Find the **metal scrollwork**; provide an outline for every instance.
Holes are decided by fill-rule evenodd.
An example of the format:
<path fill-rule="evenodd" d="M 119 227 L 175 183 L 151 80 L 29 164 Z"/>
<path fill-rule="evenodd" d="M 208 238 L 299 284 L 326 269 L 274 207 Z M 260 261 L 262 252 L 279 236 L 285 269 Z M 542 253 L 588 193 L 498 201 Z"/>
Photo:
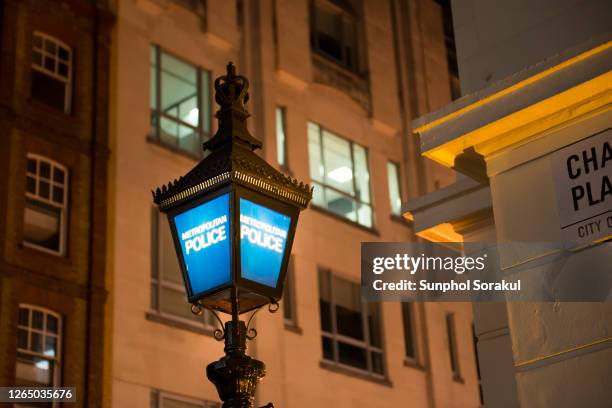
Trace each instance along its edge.
<path fill-rule="evenodd" d="M 270 313 L 275 313 L 279 310 L 280 306 L 278 302 L 272 299 L 268 306 L 268 309 Z"/>
<path fill-rule="evenodd" d="M 192 304 L 191 309 L 192 313 L 199 316 L 203 314 L 203 309 L 209 310 L 219 323 L 220 328 L 216 328 L 213 333 L 213 337 L 218 341 L 222 341 L 225 337 L 224 324 L 217 312 L 213 309 L 200 304 Z"/>

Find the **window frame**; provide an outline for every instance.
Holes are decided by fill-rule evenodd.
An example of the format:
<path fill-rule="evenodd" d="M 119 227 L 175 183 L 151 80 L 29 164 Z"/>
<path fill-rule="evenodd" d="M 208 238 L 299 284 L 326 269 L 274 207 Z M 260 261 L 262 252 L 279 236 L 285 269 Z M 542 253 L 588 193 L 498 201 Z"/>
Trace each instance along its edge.
<path fill-rule="evenodd" d="M 330 0 L 310 0 L 310 21 L 309 25 L 310 33 L 310 45 L 311 51 L 340 67 L 354 74 L 360 75 L 360 66 L 362 50 L 360 46 L 361 33 L 363 21 L 363 17 L 359 10 L 350 11 L 337 4 Z M 334 14 L 340 18 L 341 22 L 339 41 L 341 50 L 341 59 L 339 60 L 321 50 L 318 39 L 316 30 L 317 22 L 317 8 L 322 9 Z M 344 34 L 346 22 L 347 21 L 354 25 L 355 45 L 353 61 L 348 60 L 345 49 L 347 42 L 344 38 Z M 360 1 L 359 7 L 363 7 L 363 3 Z"/>
<path fill-rule="evenodd" d="M 326 207 L 318 205 L 313 201 L 311 204 L 314 208 L 322 210 L 354 225 L 371 231 L 375 230 L 376 225 L 375 221 L 374 198 L 372 194 L 372 183 L 369 148 L 349 139 L 341 136 L 315 122 L 309 121 L 306 124 L 311 123 L 317 126 L 318 130 L 319 153 L 323 170 L 323 182 L 312 179 L 312 170 L 309 162 L 309 175 L 312 186 L 321 188 L 323 196 L 323 201 L 327 204 L 326 194 L 326 190 L 329 189 L 340 195 L 348 198 L 356 204 L 355 213 L 356 211 L 356 220 L 354 221 Z M 327 170 L 325 166 L 325 150 L 323 142 L 323 133 L 324 131 L 329 133 L 338 138 L 349 143 L 353 190 L 355 195 L 354 196 L 331 185 L 327 184 Z M 364 150 L 366 167 L 368 178 L 368 196 L 370 199 L 370 203 L 364 202 L 358 197 L 358 188 L 355 173 L 355 151 L 354 146 L 359 146 Z M 371 214 L 370 225 L 364 225 L 359 222 L 358 210 L 361 205 L 370 207 Z"/>
<path fill-rule="evenodd" d="M 36 51 L 41 54 L 41 66 L 35 64 L 33 57 L 31 56 L 31 69 L 35 70 L 41 73 L 64 83 L 66 87 L 64 99 L 64 106 L 63 113 L 70 114 L 72 107 L 73 73 L 73 64 L 74 60 L 73 55 L 73 48 L 58 38 L 41 31 L 35 30 L 32 35 L 32 39 L 37 36 L 41 37 L 41 49 L 37 48 L 34 44 L 34 39 L 32 43 L 31 55 Z M 57 69 L 60 60 L 58 54 L 51 54 L 45 50 L 44 43 L 47 41 L 54 43 L 56 47 L 60 46 L 68 51 L 68 59 L 66 62 L 68 69 L 68 74 L 66 78 L 57 73 Z M 51 57 L 55 62 L 56 69 L 54 73 L 44 67 L 44 57 L 47 56 Z"/>
<path fill-rule="evenodd" d="M 414 302 L 401 302 L 402 321 L 404 342 L 404 361 L 410 365 L 419 365 L 419 353 L 418 349 L 419 343 L 417 333 L 416 319 L 415 306 Z M 408 344 L 406 340 L 410 336 L 412 348 L 412 355 L 409 355 Z M 409 327 L 406 327 L 406 311 L 408 311 L 410 316 Z"/>
<path fill-rule="evenodd" d="M 183 325 L 192 327 L 198 330 L 203 330 L 207 333 L 213 334 L 218 327 L 216 318 L 210 311 L 203 309 L 200 322 L 177 315 L 163 311 L 161 305 L 162 294 L 161 293 L 163 288 L 169 289 L 184 295 L 186 307 L 188 306 L 186 291 L 184 284 L 180 284 L 163 279 L 159 258 L 161 253 L 162 243 L 162 236 L 159 223 L 166 221 L 167 223 L 166 215 L 159 212 L 157 208 L 152 208 L 151 213 L 151 291 L 152 291 L 150 299 L 149 312 L 166 320 L 177 322 Z M 176 248 L 171 247 L 173 255 Z M 155 294 L 153 299 L 153 292 L 155 289 Z"/>
<path fill-rule="evenodd" d="M 387 179 L 388 195 L 390 203 L 390 211 L 392 217 L 402 217 L 401 204 L 403 200 L 403 195 L 401 167 L 400 163 L 393 160 L 387 159 Z M 399 214 L 393 211 L 393 201 L 391 195 L 391 180 L 389 171 L 390 171 L 389 165 L 395 167 L 397 179 L 397 186 L 400 202 Z"/>
<path fill-rule="evenodd" d="M 29 314 L 28 319 L 29 324 L 31 323 L 33 311 L 38 311 L 43 313 L 43 329 L 37 329 L 31 326 L 23 326 L 19 324 L 19 316 L 17 319 L 17 331 L 25 329 L 28 333 L 28 345 L 29 347 L 32 332 L 40 333 L 43 337 L 43 348 L 44 346 L 44 339 L 49 335 L 56 338 L 57 349 L 56 356 L 51 357 L 42 353 L 38 353 L 28 349 L 22 349 L 18 346 L 15 348 L 17 355 L 22 354 L 31 356 L 47 360 L 53 361 L 54 365 L 52 384 L 51 386 L 55 387 L 60 386 L 61 382 L 62 362 L 63 319 L 61 314 L 45 307 L 40 306 L 27 303 L 20 303 L 18 306 L 18 314 L 22 308 L 27 309 Z M 46 329 L 47 315 L 50 315 L 56 318 L 58 322 L 57 333 L 48 332 Z M 59 406 L 59 402 L 53 402 L 53 407 Z"/>
<path fill-rule="evenodd" d="M 31 193 L 27 191 L 27 185 L 24 189 L 24 195 L 26 200 L 30 200 L 37 201 L 45 205 L 56 207 L 60 210 L 59 231 L 59 247 L 58 251 L 53 250 L 37 244 L 26 241 L 25 236 L 25 232 L 21 243 L 26 247 L 34 249 L 57 256 L 65 256 L 67 252 L 67 227 L 69 215 L 69 193 L 70 183 L 69 179 L 70 175 L 68 168 L 62 164 L 54 160 L 36 153 L 27 152 L 26 157 L 26 164 L 25 169 L 26 181 L 28 176 L 32 177 L 36 180 L 35 187 L 35 193 Z M 53 180 L 53 173 L 55 168 L 62 170 L 64 174 L 64 182 L 62 188 L 64 189 L 63 206 L 54 201 L 37 195 L 38 190 L 39 170 L 41 160 L 50 165 L 50 178 L 48 182 L 52 188 L 56 184 Z M 28 173 L 27 165 L 28 158 L 36 160 L 37 166 L 37 174 Z M 25 202 L 24 204 L 23 224 L 25 228 Z M 49 196 L 52 197 L 52 189 Z"/>
<path fill-rule="evenodd" d="M 286 121 L 287 117 L 287 110 L 285 106 L 277 105 L 275 108 L 275 126 L 276 146 L 277 152 L 276 156 L 279 167 L 284 170 L 288 170 L 288 164 L 287 125 Z M 280 136 L 282 133 L 282 149 L 279 149 L 280 141 Z M 279 127 L 279 122 L 278 124 L 279 114 L 280 116 L 280 130 Z M 282 155 L 282 161 L 281 158 L 281 153 Z"/>
<path fill-rule="evenodd" d="M 295 282 L 295 259 L 294 255 L 290 255 L 286 276 L 285 288 L 284 290 L 285 298 L 283 304 L 283 317 L 285 328 L 295 331 L 301 332 L 298 322 L 297 303 L 297 294 Z M 285 306 L 289 303 L 291 314 L 291 316 L 287 317 L 286 312 L 287 310 Z M 287 298 L 287 294 L 289 294 L 289 298 Z"/>
<path fill-rule="evenodd" d="M 461 371 L 458 353 L 456 327 L 455 314 L 450 312 L 445 314 L 447 339 L 448 345 L 449 359 L 452 376 L 454 381 L 463 382 L 461 374 Z"/>
<path fill-rule="evenodd" d="M 151 87 L 149 84 L 149 110 L 150 128 L 148 134 L 148 139 L 159 145 L 196 159 L 200 159 L 205 155 L 201 145 L 212 137 L 213 109 L 214 98 L 212 88 L 213 90 L 212 70 L 207 69 L 198 64 L 195 64 L 169 51 L 157 44 L 152 43 L 149 48 L 151 53 L 155 49 L 155 87 L 156 91 L 155 100 L 155 110 L 150 106 L 151 96 Z M 161 65 L 162 53 L 176 59 L 185 64 L 192 66 L 196 71 L 196 89 L 197 93 L 196 104 L 199 110 L 198 117 L 198 125 L 196 126 L 161 111 L 162 101 L 162 72 Z M 198 152 L 190 151 L 180 147 L 178 144 L 178 136 L 176 144 L 171 144 L 164 141 L 161 137 L 161 119 L 163 118 L 173 122 L 180 126 L 185 126 L 199 133 L 200 138 L 199 143 L 200 148 Z M 205 124 L 202 106 L 205 97 L 208 99 L 208 130 L 205 130 Z M 208 82 L 208 96 L 202 95 L 202 74 L 207 72 Z M 151 64 L 149 61 L 149 73 L 151 76 Z M 152 122 L 155 114 L 155 124 Z"/>
<path fill-rule="evenodd" d="M 330 316 L 332 333 L 324 331 L 320 321 L 320 327 L 321 339 L 326 338 L 331 339 L 333 348 L 333 361 L 324 357 L 323 353 L 322 360 L 327 364 L 370 377 L 382 380 L 386 380 L 388 376 L 388 366 L 386 358 L 383 311 L 380 303 L 375 302 L 371 302 L 378 310 L 380 330 L 379 334 L 381 343 L 380 347 L 372 346 L 370 336 L 370 326 L 368 320 L 369 311 L 368 307 L 370 303 L 360 300 L 363 335 L 364 340 L 362 341 L 338 333 L 336 307 L 336 303 L 334 297 L 334 287 L 333 283 L 334 277 L 338 278 L 359 286 L 359 283 L 340 275 L 336 274 L 330 269 L 319 267 L 318 272 L 319 280 L 322 273 L 327 277 L 330 294 Z M 367 369 L 363 369 L 339 362 L 339 341 L 350 345 L 364 349 L 366 353 L 366 361 Z M 382 373 L 373 372 L 372 352 L 380 353 L 382 356 Z M 321 300 L 321 293 L 319 293 L 319 303 Z"/>

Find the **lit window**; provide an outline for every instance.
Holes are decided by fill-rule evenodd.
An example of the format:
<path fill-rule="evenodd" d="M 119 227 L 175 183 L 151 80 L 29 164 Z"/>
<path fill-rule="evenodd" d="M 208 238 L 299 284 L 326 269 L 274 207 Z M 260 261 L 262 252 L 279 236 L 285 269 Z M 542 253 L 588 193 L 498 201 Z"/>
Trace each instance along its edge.
<path fill-rule="evenodd" d="M 297 327 L 297 311 L 295 287 L 295 261 L 293 255 L 292 255 L 289 260 L 286 276 L 285 287 L 283 295 L 283 311 L 285 323 L 288 326 Z"/>
<path fill-rule="evenodd" d="M 367 153 L 365 148 L 350 141 L 341 138 L 313 123 L 308 123 L 309 158 L 311 179 L 314 186 L 313 204 L 364 226 L 373 227 L 373 214 L 370 193 L 370 180 L 367 159 Z"/>
<path fill-rule="evenodd" d="M 277 107 L 275 113 L 276 126 L 277 156 L 277 161 L 279 166 L 287 168 L 287 153 L 286 136 L 285 113 L 285 108 Z"/>
<path fill-rule="evenodd" d="M 202 149 L 202 142 L 210 137 L 211 114 L 210 73 L 164 52 L 158 46 L 151 46 L 150 92 L 151 124 L 151 136 L 158 141 L 163 144 L 199 157 L 203 154 Z"/>
<path fill-rule="evenodd" d="M 69 114 L 71 107 L 72 81 L 72 49 L 64 43 L 53 37 L 40 32 L 34 32 L 33 37 L 31 94 L 33 98 L 55 108 Z"/>
<path fill-rule="evenodd" d="M 34 154 L 28 154 L 26 168 L 26 196 L 24 214 L 24 245 L 59 255 L 64 255 L 66 246 L 66 233 L 68 190 L 68 173 L 66 168 L 58 163 Z"/>
<path fill-rule="evenodd" d="M 221 403 L 205 400 L 199 400 L 176 395 L 161 391 L 153 390 L 151 393 L 151 400 L 150 407 L 153 408 L 221 408 Z"/>
<path fill-rule="evenodd" d="M 200 316 L 193 314 L 187 300 L 183 277 L 181 273 L 169 224 L 165 216 L 154 208 L 152 216 L 153 245 L 152 250 L 153 259 L 151 297 L 151 307 L 153 311 L 163 316 L 189 324 L 215 330 L 217 322 L 212 313 L 207 310 Z"/>
<path fill-rule="evenodd" d="M 360 284 L 337 277 L 327 270 L 319 270 L 320 312 L 322 338 L 323 358 L 336 364 L 356 368 L 377 376 L 384 376 L 384 353 L 382 347 L 382 321 L 380 315 L 380 305 L 376 303 L 361 303 Z"/>
<path fill-rule="evenodd" d="M 21 304 L 19 308 L 17 336 L 17 355 L 15 376 L 17 386 L 28 387 L 59 386 L 60 382 L 61 340 L 61 316 L 54 312 L 39 307 Z"/>
<path fill-rule="evenodd" d="M 457 344 L 456 331 L 454 315 L 455 314 L 449 313 L 446 316 L 446 321 L 447 335 L 449 354 L 450 364 L 453 377 L 456 380 L 461 380 L 460 368 L 459 366 Z"/>
<path fill-rule="evenodd" d="M 400 183 L 399 166 L 395 163 L 389 161 L 387 165 L 388 173 L 388 181 L 389 195 L 391 207 L 391 211 L 393 215 L 401 216 L 401 192 Z"/>
<path fill-rule="evenodd" d="M 311 46 L 315 52 L 328 58 L 340 65 L 353 71 L 357 70 L 358 59 L 357 52 L 357 32 L 360 19 L 359 15 L 360 1 L 356 0 L 337 1 L 319 0 L 313 0 L 311 10 Z"/>
<path fill-rule="evenodd" d="M 402 316 L 404 333 L 405 349 L 405 358 L 409 361 L 416 362 L 417 358 L 416 346 L 415 325 L 413 313 L 413 304 L 409 303 L 401 303 L 402 311 Z"/>

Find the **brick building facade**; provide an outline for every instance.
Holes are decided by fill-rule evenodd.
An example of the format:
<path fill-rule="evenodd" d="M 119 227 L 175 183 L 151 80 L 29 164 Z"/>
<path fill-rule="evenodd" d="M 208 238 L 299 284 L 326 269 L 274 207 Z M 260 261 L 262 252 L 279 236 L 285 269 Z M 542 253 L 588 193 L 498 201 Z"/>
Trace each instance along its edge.
<path fill-rule="evenodd" d="M 104 340 L 104 320 L 107 292 L 105 251 L 108 142 L 108 90 L 110 31 L 113 21 L 106 2 L 62 1 L 7 1 L 0 3 L 1 60 L 0 65 L 0 132 L 3 141 L 0 148 L 0 249 L 0 385 L 68 385 L 77 387 L 78 406 L 102 406 L 105 345 Z"/>

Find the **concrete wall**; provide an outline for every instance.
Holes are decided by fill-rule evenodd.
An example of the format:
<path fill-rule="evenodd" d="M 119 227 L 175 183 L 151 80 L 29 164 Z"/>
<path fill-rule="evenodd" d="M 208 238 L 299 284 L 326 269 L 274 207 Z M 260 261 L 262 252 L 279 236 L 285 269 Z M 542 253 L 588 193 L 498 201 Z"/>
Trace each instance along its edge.
<path fill-rule="evenodd" d="M 558 406 L 562 407 L 585 406 L 601 406 L 612 399 L 609 369 L 612 359 L 609 343 L 612 326 L 612 305 L 608 303 L 574 303 L 552 302 L 545 303 L 513 302 L 508 304 L 508 318 L 519 399 L 522 407 Z M 549 243 L 562 242 L 551 162 L 551 152 L 606 129 L 612 119 L 612 111 L 607 110 L 573 122 L 550 132 L 533 143 L 524 144 L 488 160 L 488 172 L 491 179 L 491 189 L 495 215 L 498 242 L 516 241 Z M 531 246 L 515 253 L 513 261 L 536 259 L 548 251 L 542 246 Z M 598 251 L 605 251 L 607 247 L 593 246 L 572 254 L 568 260 L 587 259 Z"/>
<path fill-rule="evenodd" d="M 296 408 L 317 406 L 354 407 L 397 407 L 409 402 L 414 407 L 439 406 L 451 407 L 478 406 L 478 394 L 471 330 L 472 321 L 470 304 L 419 305 L 417 319 L 419 366 L 405 366 L 400 304 L 382 304 L 383 333 L 388 382 L 384 384 L 360 376 L 322 368 L 317 267 L 325 267 L 358 283 L 359 279 L 361 241 L 403 241 L 415 239 L 410 225 L 390 216 L 386 167 L 388 159 L 404 164 L 419 157 L 405 154 L 402 140 L 409 132 L 401 126 L 390 9 L 385 2 L 364 1 L 371 112 L 337 87 L 313 81 L 313 66 L 309 50 L 308 1 L 246 1 L 244 33 L 237 24 L 234 3 L 208 1 L 208 30 L 203 33 L 197 17 L 177 5 L 158 0 L 127 0 L 119 2 L 117 27 L 114 36 L 113 115 L 113 156 L 111 168 L 114 178 L 111 210 L 114 221 L 113 244 L 110 256 L 114 272 L 113 313 L 113 407 L 148 407 L 150 389 L 158 389 L 194 398 L 218 400 L 217 393 L 204 376 L 204 365 L 222 356 L 222 344 L 207 336 L 173 327 L 145 318 L 150 308 L 151 242 L 150 210 L 152 206 L 150 190 L 182 174 L 195 165 L 194 161 L 146 140 L 149 129 L 149 46 L 153 43 L 190 62 L 211 70 L 214 78 L 224 73 L 226 61 L 238 61 L 238 70 L 251 79 L 251 100 L 247 106 L 254 117 L 249 120 L 252 133 L 264 142 L 263 157 L 275 164 L 274 110 L 279 104 L 286 108 L 289 172 L 300 180 L 309 181 L 306 123 L 311 120 L 368 148 L 372 195 L 375 212 L 375 230 L 363 229 L 312 208 L 302 214 L 294 245 L 299 333 L 285 329 L 282 316 L 259 313 L 255 322 L 260 337 L 249 344 L 249 353 L 266 362 L 268 372 L 258 389 L 257 406 L 273 401 L 279 407 Z M 445 328 L 445 312 L 455 312 L 463 383 L 452 380 Z M 273 11 L 278 22 L 276 47 L 273 38 Z"/>
<path fill-rule="evenodd" d="M 612 13 L 612 3 L 606 0 L 452 0 L 453 19 L 458 59 L 460 83 L 463 94 L 474 92 L 524 69 L 537 64 L 555 55 L 589 41 L 597 43 L 610 36 L 610 24 L 609 17 Z"/>

